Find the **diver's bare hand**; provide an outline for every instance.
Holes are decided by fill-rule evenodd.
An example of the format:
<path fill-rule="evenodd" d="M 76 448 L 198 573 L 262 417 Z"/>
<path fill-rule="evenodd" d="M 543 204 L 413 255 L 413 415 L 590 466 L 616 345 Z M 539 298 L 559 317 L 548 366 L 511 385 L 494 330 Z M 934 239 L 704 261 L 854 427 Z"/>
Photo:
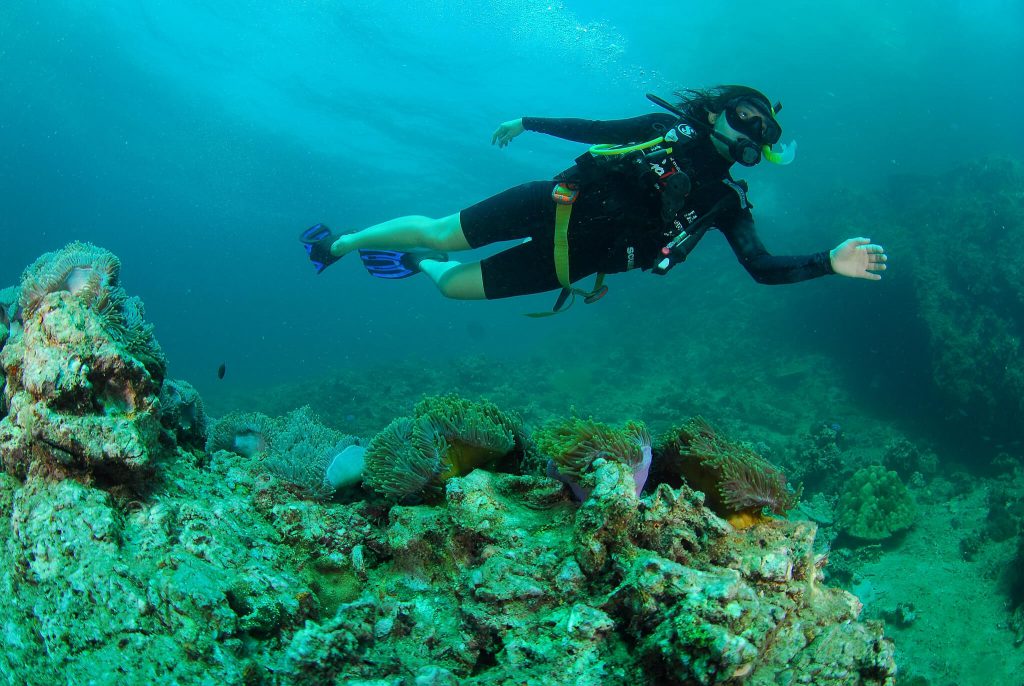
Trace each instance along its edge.
<path fill-rule="evenodd" d="M 831 264 L 834 272 L 843 276 L 873 280 L 879 280 L 883 277 L 876 272 L 886 271 L 887 258 L 883 246 L 872 244 L 869 238 L 858 237 L 849 239 L 830 251 Z"/>
<path fill-rule="evenodd" d="M 523 122 L 521 118 L 502 123 L 497 129 L 492 136 L 492 145 L 496 144 L 501 148 L 506 147 L 512 139 L 524 132 Z"/>

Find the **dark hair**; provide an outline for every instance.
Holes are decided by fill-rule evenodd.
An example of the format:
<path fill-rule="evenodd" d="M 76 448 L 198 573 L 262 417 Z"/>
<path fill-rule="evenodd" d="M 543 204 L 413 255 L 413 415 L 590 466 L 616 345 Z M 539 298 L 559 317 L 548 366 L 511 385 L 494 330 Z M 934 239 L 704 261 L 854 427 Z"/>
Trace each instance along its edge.
<path fill-rule="evenodd" d="M 753 88 L 741 85 L 719 85 L 714 87 L 704 88 L 686 88 L 677 90 L 673 93 L 679 100 L 676 105 L 691 116 L 703 121 L 707 113 L 716 113 L 721 112 L 729 101 L 742 97 L 754 98 L 763 102 L 767 108 L 771 108 L 771 104 L 767 96 Z"/>

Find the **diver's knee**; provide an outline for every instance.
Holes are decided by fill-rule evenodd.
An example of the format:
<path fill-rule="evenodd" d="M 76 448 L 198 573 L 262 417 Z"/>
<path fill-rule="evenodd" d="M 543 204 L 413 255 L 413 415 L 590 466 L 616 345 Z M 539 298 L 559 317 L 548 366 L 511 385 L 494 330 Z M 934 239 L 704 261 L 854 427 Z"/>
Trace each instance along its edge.
<path fill-rule="evenodd" d="M 486 298 L 483 287 L 480 266 L 478 262 L 476 263 L 461 264 L 446 271 L 437 278 L 436 285 L 443 296 L 451 299 L 464 300 L 480 300 Z"/>
<path fill-rule="evenodd" d="M 429 233 L 434 244 L 428 247 L 439 250 L 464 250 L 469 248 L 464 235 L 461 224 L 460 213 L 456 213 L 448 216 L 433 220 Z"/>

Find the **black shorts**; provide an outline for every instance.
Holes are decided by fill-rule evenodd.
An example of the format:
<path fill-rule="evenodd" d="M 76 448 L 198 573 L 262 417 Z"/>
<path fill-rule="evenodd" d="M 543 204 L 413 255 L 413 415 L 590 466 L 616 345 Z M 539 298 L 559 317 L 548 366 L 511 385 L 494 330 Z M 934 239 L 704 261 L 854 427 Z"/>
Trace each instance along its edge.
<path fill-rule="evenodd" d="M 555 204 L 551 194 L 555 181 L 535 181 L 516 186 L 462 210 L 460 217 L 463 232 L 470 246 L 476 248 L 497 242 L 529 238 L 530 240 L 500 252 L 481 261 L 483 285 L 486 299 L 495 299 L 544 292 L 562 288 L 556 276 L 554 260 L 554 238 Z M 615 253 L 615 236 L 621 222 L 619 213 L 609 214 L 598 194 L 583 191 L 574 205 L 570 223 L 569 240 L 569 269 L 572 282 L 599 271 L 606 272 L 622 271 L 625 267 L 624 255 L 620 268 Z"/>

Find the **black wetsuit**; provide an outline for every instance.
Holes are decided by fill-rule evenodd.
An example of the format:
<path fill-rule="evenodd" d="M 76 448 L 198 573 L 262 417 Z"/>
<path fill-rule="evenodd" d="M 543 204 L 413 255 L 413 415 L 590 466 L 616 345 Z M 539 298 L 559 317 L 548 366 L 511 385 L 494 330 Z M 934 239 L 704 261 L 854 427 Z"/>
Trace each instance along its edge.
<path fill-rule="evenodd" d="M 684 136 L 674 147 L 670 163 L 688 174 L 693 185 L 681 211 L 673 219 L 664 217 L 662 193 L 657 187 L 657 175 L 640 175 L 637 165 L 609 164 L 580 172 L 573 180 L 578 182 L 579 194 L 573 206 L 569 228 L 569 274 L 572 282 L 594 273 L 615 273 L 635 268 L 650 269 L 664 256 L 662 250 L 679 232 L 681 220 L 698 218 L 717 206 L 712 225 L 723 232 L 739 260 L 756 281 L 767 284 L 793 283 L 832 273 L 828 252 L 799 256 L 770 256 L 756 233 L 743 187 L 730 178 L 730 163 L 715 150 L 709 139 L 690 130 L 691 138 Z M 471 247 L 478 247 L 500 241 L 530 238 L 525 242 L 483 260 L 481 264 L 485 296 L 492 299 L 535 293 L 561 288 L 555 273 L 553 240 L 556 208 L 551 194 L 555 181 L 538 181 L 516 186 L 461 211 L 462 228 Z M 583 143 L 631 144 L 660 138 L 681 122 L 670 114 L 655 113 L 623 120 L 603 121 L 523 117 L 523 128 Z"/>

